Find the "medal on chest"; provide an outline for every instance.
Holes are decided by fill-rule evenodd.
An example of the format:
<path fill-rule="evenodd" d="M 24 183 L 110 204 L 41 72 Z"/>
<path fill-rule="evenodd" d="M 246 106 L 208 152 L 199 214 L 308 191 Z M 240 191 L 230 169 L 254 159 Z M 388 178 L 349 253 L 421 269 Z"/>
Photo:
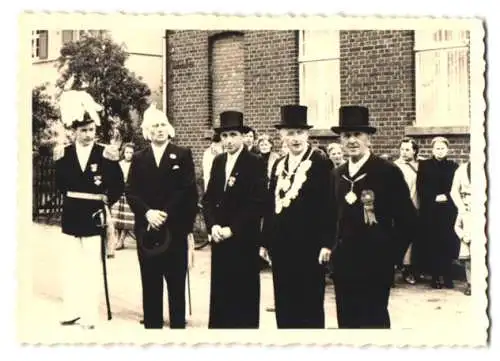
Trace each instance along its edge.
<path fill-rule="evenodd" d="M 351 180 L 344 175 L 341 177 L 350 183 L 350 190 L 344 197 L 346 202 L 350 205 L 354 204 L 357 200 L 358 198 L 354 191 L 354 184 L 362 179 L 366 176 L 366 173 L 362 175 L 353 180 Z"/>

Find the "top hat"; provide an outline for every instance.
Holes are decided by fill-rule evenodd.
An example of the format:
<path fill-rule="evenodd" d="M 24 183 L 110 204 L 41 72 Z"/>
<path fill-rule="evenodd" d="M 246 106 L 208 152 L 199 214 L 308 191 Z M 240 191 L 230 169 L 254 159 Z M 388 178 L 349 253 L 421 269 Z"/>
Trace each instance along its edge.
<path fill-rule="evenodd" d="M 225 111 L 219 114 L 220 120 L 220 127 L 213 128 L 216 133 L 220 133 L 224 131 L 236 130 L 242 133 L 247 133 L 251 128 L 243 124 L 243 113 L 236 111 Z"/>
<path fill-rule="evenodd" d="M 166 224 L 163 224 L 159 229 L 155 229 L 151 228 L 143 231 L 138 238 L 138 244 L 143 254 L 147 257 L 152 257 L 160 255 L 166 252 L 172 242 L 172 236 L 170 231 Z"/>
<path fill-rule="evenodd" d="M 368 108 L 361 106 L 342 106 L 339 110 L 339 126 L 331 127 L 331 130 L 336 133 L 348 131 L 357 131 L 372 134 L 376 132 L 376 128 L 369 126 L 369 112 Z"/>
<path fill-rule="evenodd" d="M 280 108 L 281 112 L 281 121 L 279 124 L 275 124 L 275 128 L 280 129 L 286 128 L 299 129 L 311 129 L 313 126 L 307 124 L 307 107 L 299 105 L 285 105 Z"/>

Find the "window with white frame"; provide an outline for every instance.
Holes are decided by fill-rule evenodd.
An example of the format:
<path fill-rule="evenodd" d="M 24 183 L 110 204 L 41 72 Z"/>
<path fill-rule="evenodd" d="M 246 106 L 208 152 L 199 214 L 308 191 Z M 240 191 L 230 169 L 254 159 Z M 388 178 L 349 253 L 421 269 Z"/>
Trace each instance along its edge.
<path fill-rule="evenodd" d="M 469 32 L 464 30 L 455 30 L 438 29 L 434 30 L 415 30 L 415 73 L 416 95 L 416 126 L 469 126 L 470 112 L 470 105 L 469 46 Z"/>
<path fill-rule="evenodd" d="M 299 31 L 299 72 L 300 104 L 308 107 L 308 123 L 314 126 L 314 129 L 328 129 L 332 126 L 338 124 L 338 110 L 340 106 L 340 37 L 339 31 L 309 30 Z"/>
<path fill-rule="evenodd" d="M 48 58 L 48 30 L 36 30 L 32 32 L 32 59 L 39 60 L 43 60 Z"/>

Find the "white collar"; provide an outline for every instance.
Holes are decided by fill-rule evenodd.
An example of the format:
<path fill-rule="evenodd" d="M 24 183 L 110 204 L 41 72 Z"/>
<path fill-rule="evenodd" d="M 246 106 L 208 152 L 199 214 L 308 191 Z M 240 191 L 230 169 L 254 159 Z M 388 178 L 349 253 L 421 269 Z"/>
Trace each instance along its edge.
<path fill-rule="evenodd" d="M 366 163 L 369 158 L 372 152 L 368 151 L 355 163 L 349 157 L 348 164 L 348 168 L 350 176 L 352 176 L 357 173 L 362 166 Z"/>
<path fill-rule="evenodd" d="M 151 143 L 151 145 L 153 149 L 153 150 L 157 151 L 161 151 L 165 149 L 168 146 L 169 142 L 170 141 L 166 141 L 163 145 L 159 146 L 153 143 Z"/>
<path fill-rule="evenodd" d="M 93 142 L 88 145 L 83 145 L 78 142 L 75 142 L 75 146 L 78 152 L 82 151 L 85 152 L 90 152 L 94 144 L 94 142 Z"/>

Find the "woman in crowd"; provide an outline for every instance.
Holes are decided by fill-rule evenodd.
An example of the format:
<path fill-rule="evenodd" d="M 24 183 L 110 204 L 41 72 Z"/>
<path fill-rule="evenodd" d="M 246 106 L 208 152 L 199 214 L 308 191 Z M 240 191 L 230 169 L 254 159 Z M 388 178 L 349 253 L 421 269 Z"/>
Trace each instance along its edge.
<path fill-rule="evenodd" d="M 125 248 L 125 239 L 128 234 L 134 230 L 134 215 L 127 202 L 125 195 L 124 194 L 114 206 L 112 210 L 112 215 L 114 219 L 117 239 L 116 248 L 117 250 Z M 123 159 L 119 162 L 123 175 L 126 184 L 132 159 L 135 149 L 134 143 L 126 143 L 122 149 L 122 155 Z"/>
<path fill-rule="evenodd" d="M 420 162 L 417 178 L 417 192 L 420 209 L 422 236 L 420 240 L 418 262 L 421 268 L 428 270 L 432 277 L 431 287 L 439 289 L 443 287 L 454 288 L 452 277 L 452 261 L 458 258 L 459 241 L 454 229 L 457 213 L 457 209 L 450 195 L 454 175 L 458 165 L 454 161 L 447 159 L 449 148 L 449 141 L 443 137 L 437 137 L 432 140 L 432 158 Z"/>
<path fill-rule="evenodd" d="M 327 149 L 327 153 L 334 166 L 334 168 L 338 168 L 339 167 L 343 164 L 345 163 L 344 154 L 343 149 L 342 151 L 342 146 L 338 143 L 333 142 L 328 145 Z"/>
<path fill-rule="evenodd" d="M 267 172 L 268 178 L 269 180 L 272 168 L 275 161 L 279 158 L 279 154 L 273 151 L 274 143 L 270 136 L 266 134 L 262 134 L 262 135 L 258 137 L 256 144 L 259 153 L 267 166 Z"/>

